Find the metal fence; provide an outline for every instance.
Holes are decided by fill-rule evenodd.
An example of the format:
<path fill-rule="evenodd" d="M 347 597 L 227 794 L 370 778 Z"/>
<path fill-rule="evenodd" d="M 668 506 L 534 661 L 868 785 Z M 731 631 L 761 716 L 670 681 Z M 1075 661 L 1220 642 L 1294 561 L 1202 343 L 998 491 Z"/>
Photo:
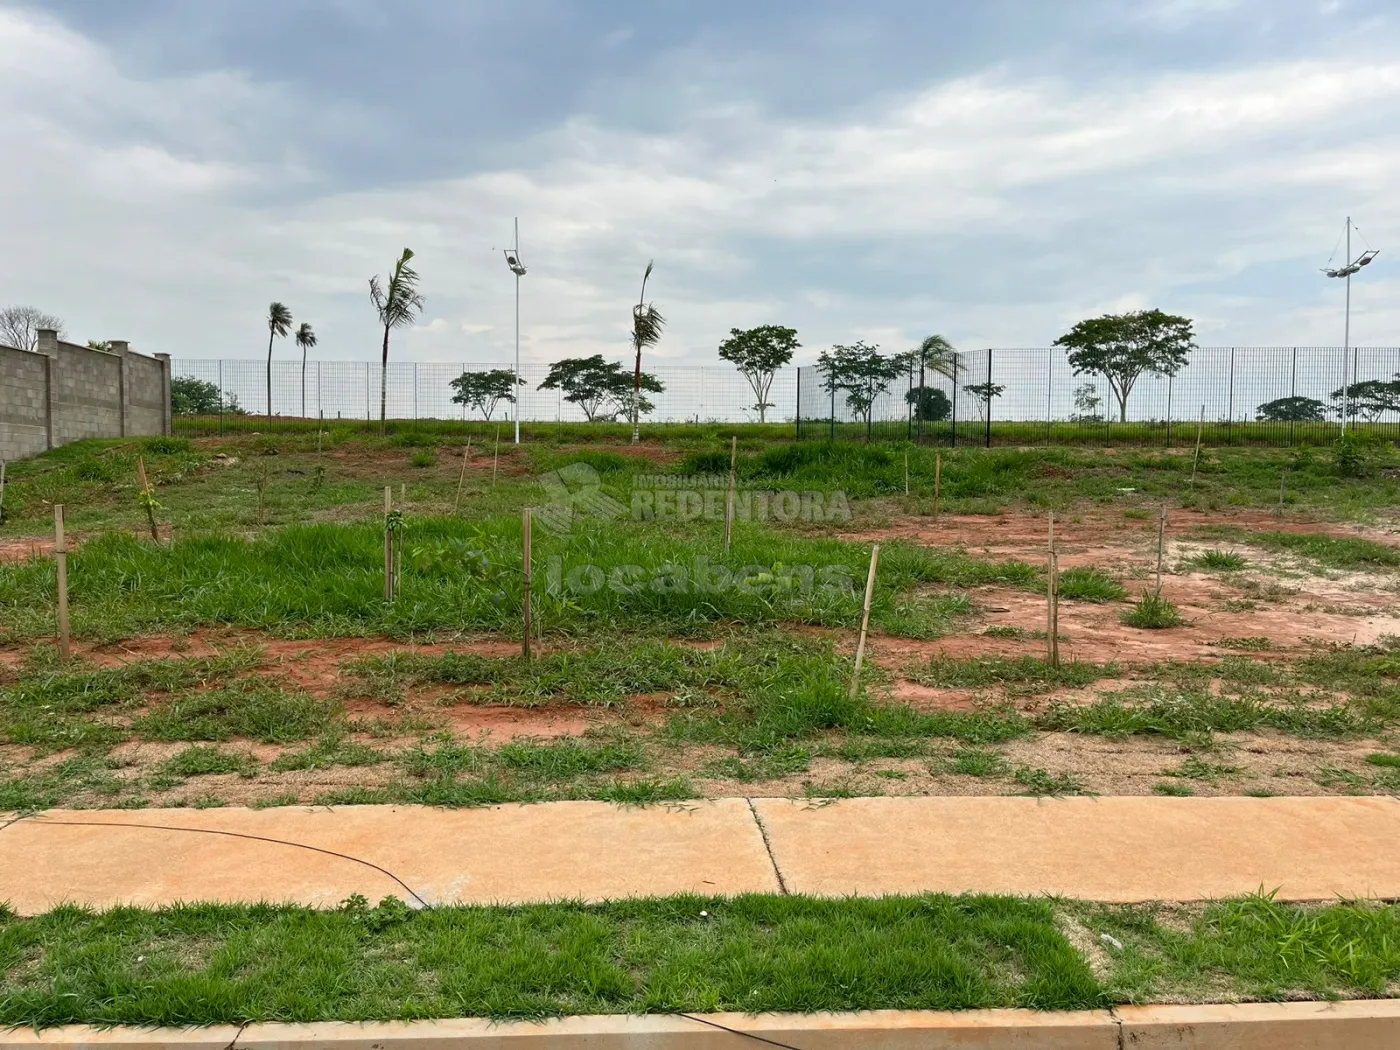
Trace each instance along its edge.
<path fill-rule="evenodd" d="M 1105 376 L 1074 373 L 1064 348 L 996 349 L 957 354 L 955 364 L 942 374 L 915 366 L 876 394 L 865 412 L 862 397 L 831 388 L 825 373 L 815 365 L 797 369 L 797 437 L 805 439 L 903 440 L 948 445 L 1112 444 L 1169 446 L 1194 444 L 1199 431 L 1205 443 L 1215 445 L 1265 445 L 1318 444 L 1336 439 L 1342 424 L 1342 391 L 1347 386 L 1347 426 L 1389 440 L 1400 439 L 1400 348 L 1240 347 L 1194 349 L 1186 366 L 1173 376 L 1141 375 L 1121 405 Z"/>
<path fill-rule="evenodd" d="M 384 370 L 378 362 L 308 361 L 303 378 L 301 361 L 273 361 L 269 412 L 266 361 L 249 360 L 179 359 L 172 361 L 172 377 L 197 379 L 217 387 L 219 411 L 174 417 L 175 430 L 192 435 L 216 433 L 241 417 L 272 417 L 273 423 L 307 419 L 379 420 L 382 371 L 389 420 L 481 420 L 481 413 L 452 401 L 451 381 L 465 372 L 512 367 L 507 363 L 391 362 Z M 753 390 L 736 370 L 726 367 L 646 367 L 646 371 L 662 381 L 664 392 L 646 395 L 655 407 L 643 420 L 650 422 L 757 422 Z M 583 422 L 584 411 L 564 399 L 560 391 L 538 389 L 549 371 L 549 365 L 527 364 L 520 369 L 525 383 L 517 392 L 522 422 Z M 789 368 L 777 376 L 769 395 L 768 421 L 792 424 L 795 415 L 797 371 Z M 502 401 L 492 419 L 514 419 L 513 405 Z"/>

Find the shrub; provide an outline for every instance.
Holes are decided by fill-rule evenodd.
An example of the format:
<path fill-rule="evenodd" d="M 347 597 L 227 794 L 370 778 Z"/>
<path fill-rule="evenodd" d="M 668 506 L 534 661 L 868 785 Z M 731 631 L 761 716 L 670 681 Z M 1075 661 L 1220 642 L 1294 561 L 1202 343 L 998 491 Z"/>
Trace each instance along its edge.
<path fill-rule="evenodd" d="M 1163 629 L 1182 625 L 1185 621 L 1175 605 L 1156 592 L 1145 592 L 1131 611 L 1124 613 L 1120 618 L 1125 625 L 1145 629 Z"/>
<path fill-rule="evenodd" d="M 421 449 L 414 452 L 410 458 L 410 463 L 412 467 L 419 468 L 429 468 L 435 466 L 437 461 L 437 456 L 436 452 L 430 449 Z"/>

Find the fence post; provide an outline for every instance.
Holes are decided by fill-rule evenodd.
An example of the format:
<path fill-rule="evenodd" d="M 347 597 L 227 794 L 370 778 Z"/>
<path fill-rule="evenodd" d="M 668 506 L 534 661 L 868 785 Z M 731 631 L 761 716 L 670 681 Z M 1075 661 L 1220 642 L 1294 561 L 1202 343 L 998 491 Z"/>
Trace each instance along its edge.
<path fill-rule="evenodd" d="M 222 438 L 224 432 L 225 408 L 225 396 L 223 382 L 223 362 L 221 358 L 218 363 L 219 405 L 219 434 Z"/>
<path fill-rule="evenodd" d="M 1171 416 L 1173 384 L 1173 376 L 1168 374 L 1168 390 L 1166 410 L 1166 426 L 1165 447 L 1171 448 L 1171 426 L 1172 420 Z"/>
<path fill-rule="evenodd" d="M 1296 377 L 1297 355 L 1297 348 L 1296 346 L 1292 348 L 1291 380 L 1290 381 L 1290 398 L 1296 397 Z M 1289 430 L 1289 443 L 1290 447 L 1294 445 L 1296 420 L 1291 418 Z M 1290 413 L 1290 417 L 1296 415 L 1296 409 Z"/>
<path fill-rule="evenodd" d="M 992 399 L 991 395 L 992 377 L 992 348 L 987 348 L 987 385 L 985 401 L 986 405 L 985 436 L 985 448 L 991 448 L 991 425 Z"/>
<path fill-rule="evenodd" d="M 831 392 L 830 407 L 830 427 L 829 440 L 834 440 L 835 412 L 835 388 L 833 384 Z"/>
<path fill-rule="evenodd" d="M 913 436 L 913 417 L 914 403 L 906 395 L 907 419 L 906 440 L 912 440 Z M 913 361 L 911 357 L 909 364 L 909 393 L 913 393 Z"/>
<path fill-rule="evenodd" d="M 1053 363 L 1054 349 L 1050 347 L 1047 351 L 1047 413 L 1046 420 L 1047 424 L 1046 441 L 1047 447 L 1053 443 L 1053 414 L 1052 403 L 1053 381 Z"/>
<path fill-rule="evenodd" d="M 956 448 L 956 437 L 958 386 L 957 377 L 962 368 L 959 358 L 955 351 L 954 358 L 952 392 L 950 439 L 950 447 Z"/>
<path fill-rule="evenodd" d="M 1231 346 L 1230 351 L 1227 414 L 1227 445 L 1233 448 L 1233 393 L 1235 348 Z"/>
<path fill-rule="evenodd" d="M 802 369 L 800 365 L 797 370 L 795 418 L 796 424 L 796 438 L 800 441 L 802 433 L 801 379 Z"/>

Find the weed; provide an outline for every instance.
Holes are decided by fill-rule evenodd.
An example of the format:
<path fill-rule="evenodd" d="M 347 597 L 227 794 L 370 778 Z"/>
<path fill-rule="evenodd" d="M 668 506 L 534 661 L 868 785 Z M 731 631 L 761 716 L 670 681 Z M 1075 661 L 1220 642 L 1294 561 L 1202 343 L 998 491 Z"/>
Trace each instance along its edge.
<path fill-rule="evenodd" d="M 251 680 L 177 698 L 157 707 L 134 722 L 133 727 L 149 739 L 169 741 L 224 741 L 236 738 L 255 740 L 266 743 L 289 743 L 304 739 L 328 728 L 340 715 L 333 704 L 300 692 L 289 692 L 268 681 Z"/>
<path fill-rule="evenodd" d="M 412 467 L 421 469 L 434 467 L 437 462 L 437 455 L 436 451 L 429 449 L 421 449 L 414 452 L 411 456 L 409 462 Z"/>
<path fill-rule="evenodd" d="M 1013 770 L 1012 775 L 1015 782 L 1026 789 L 1023 793 L 1039 796 L 1056 796 L 1075 795 L 1084 793 L 1083 782 L 1070 773 L 1052 774 L 1046 770 L 1026 765 L 1020 765 Z"/>
<path fill-rule="evenodd" d="M 253 756 L 245 752 L 239 753 L 225 751 L 216 747 L 195 745 L 186 748 L 162 764 L 160 770 L 170 775 L 182 777 L 235 773 L 248 777 L 255 775 L 257 764 Z"/>
<path fill-rule="evenodd" d="M 1118 672 L 1116 665 L 1072 661 L 1053 666 L 1041 658 L 1030 656 L 1015 658 L 982 657 L 964 660 L 939 655 L 930 659 L 927 664 L 906 670 L 906 676 L 919 684 L 934 687 L 958 687 L 983 688 L 991 686 L 1009 686 L 1025 691 L 1042 692 L 1062 687 L 1083 687 L 1103 678 L 1114 677 Z"/>
<path fill-rule="evenodd" d="M 1145 591 L 1131 611 L 1121 614 L 1120 619 L 1126 625 L 1143 629 L 1164 629 L 1182 625 L 1185 621 L 1176 606 L 1158 593 Z"/>
<path fill-rule="evenodd" d="M 1059 596 L 1066 600 L 1105 603 L 1123 600 L 1128 593 L 1116 579 L 1094 567 L 1075 567 L 1064 570 L 1059 576 L 1058 585 Z"/>
<path fill-rule="evenodd" d="M 1154 794 L 1179 797 L 1189 797 L 1195 794 L 1194 789 L 1188 785 L 1177 782 L 1160 782 L 1153 785 Z"/>
<path fill-rule="evenodd" d="M 987 749 L 974 747 L 963 747 L 954 752 L 942 770 L 952 774 L 979 777 L 997 777 L 1005 775 L 1009 767 L 1004 757 L 998 753 Z"/>
<path fill-rule="evenodd" d="M 1191 564 L 1201 569 L 1221 571 L 1233 571 L 1246 568 L 1249 564 L 1247 559 L 1237 552 L 1211 548 L 1202 552 L 1191 560 Z"/>
<path fill-rule="evenodd" d="M 1391 753 L 1371 753 L 1366 756 L 1366 762 L 1372 765 L 1390 768 L 1400 768 L 1400 755 Z"/>
<path fill-rule="evenodd" d="M 1213 782 L 1223 778 L 1234 778 L 1242 775 L 1242 770 L 1236 766 L 1206 762 L 1193 754 L 1184 759 L 1178 770 L 1171 771 L 1168 775 L 1179 778 L 1205 780 Z"/>
<path fill-rule="evenodd" d="M 1240 637 L 1227 637 L 1207 642 L 1211 646 L 1242 651 L 1269 651 L 1275 648 L 1271 639 L 1263 636 L 1242 636 Z"/>

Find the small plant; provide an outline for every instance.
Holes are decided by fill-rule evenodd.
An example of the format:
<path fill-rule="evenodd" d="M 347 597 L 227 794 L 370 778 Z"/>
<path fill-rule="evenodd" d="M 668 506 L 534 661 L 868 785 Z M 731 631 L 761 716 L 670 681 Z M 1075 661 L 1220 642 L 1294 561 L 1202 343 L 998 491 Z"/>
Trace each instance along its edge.
<path fill-rule="evenodd" d="M 410 459 L 410 465 L 415 468 L 429 468 L 435 466 L 437 462 L 437 455 L 435 451 L 431 449 L 419 449 L 413 453 Z"/>
<path fill-rule="evenodd" d="M 1059 596 L 1066 600 L 1105 603 L 1122 600 L 1127 596 L 1127 592 L 1114 578 L 1094 567 L 1077 567 L 1067 569 L 1059 575 Z"/>
<path fill-rule="evenodd" d="M 1366 762 L 1372 765 L 1390 768 L 1400 768 L 1400 754 L 1382 753 L 1373 753 L 1366 756 Z"/>
<path fill-rule="evenodd" d="M 982 634 L 987 637 L 996 637 L 1016 639 L 1023 639 L 1027 637 L 1027 633 L 1023 628 L 1007 625 L 988 627 Z"/>
<path fill-rule="evenodd" d="M 1180 767 L 1168 775 L 1179 778 L 1214 781 L 1224 778 L 1236 778 L 1243 772 L 1239 767 L 1208 762 L 1193 754 L 1184 759 Z"/>
<path fill-rule="evenodd" d="M 1152 789 L 1155 794 L 1167 796 L 1184 797 L 1194 796 L 1195 792 L 1189 785 L 1177 782 L 1160 782 L 1153 785 Z"/>
<path fill-rule="evenodd" d="M 1006 760 L 998 753 L 985 748 L 971 747 L 964 747 L 955 752 L 946 768 L 947 773 L 978 777 L 992 777 L 1004 775 L 1008 767 Z"/>
<path fill-rule="evenodd" d="M 1354 432 L 1341 435 L 1333 444 L 1333 461 L 1337 474 L 1343 477 L 1354 478 L 1363 476 L 1367 471 L 1369 455 L 1365 443 Z"/>
<path fill-rule="evenodd" d="M 1144 593 L 1132 609 L 1119 617 L 1125 625 L 1142 629 L 1165 629 L 1182 625 L 1186 622 L 1174 604 L 1157 593 L 1148 591 Z"/>
<path fill-rule="evenodd" d="M 1192 559 L 1192 564 L 1202 569 L 1222 571 L 1235 571 L 1247 567 L 1248 561 L 1244 556 L 1234 551 L 1228 551 L 1217 549 L 1208 549 Z"/>
<path fill-rule="evenodd" d="M 1054 774 L 1040 768 L 1023 765 L 1016 767 L 1012 775 L 1015 782 L 1026 789 L 1024 793 L 1039 796 L 1058 796 L 1084 794 L 1084 787 L 1081 781 L 1070 773 Z"/>
<path fill-rule="evenodd" d="M 1227 637 L 1206 643 L 1210 646 L 1241 651 L 1270 651 L 1275 647 L 1269 638 L 1262 636 L 1242 636 L 1240 637 Z"/>

